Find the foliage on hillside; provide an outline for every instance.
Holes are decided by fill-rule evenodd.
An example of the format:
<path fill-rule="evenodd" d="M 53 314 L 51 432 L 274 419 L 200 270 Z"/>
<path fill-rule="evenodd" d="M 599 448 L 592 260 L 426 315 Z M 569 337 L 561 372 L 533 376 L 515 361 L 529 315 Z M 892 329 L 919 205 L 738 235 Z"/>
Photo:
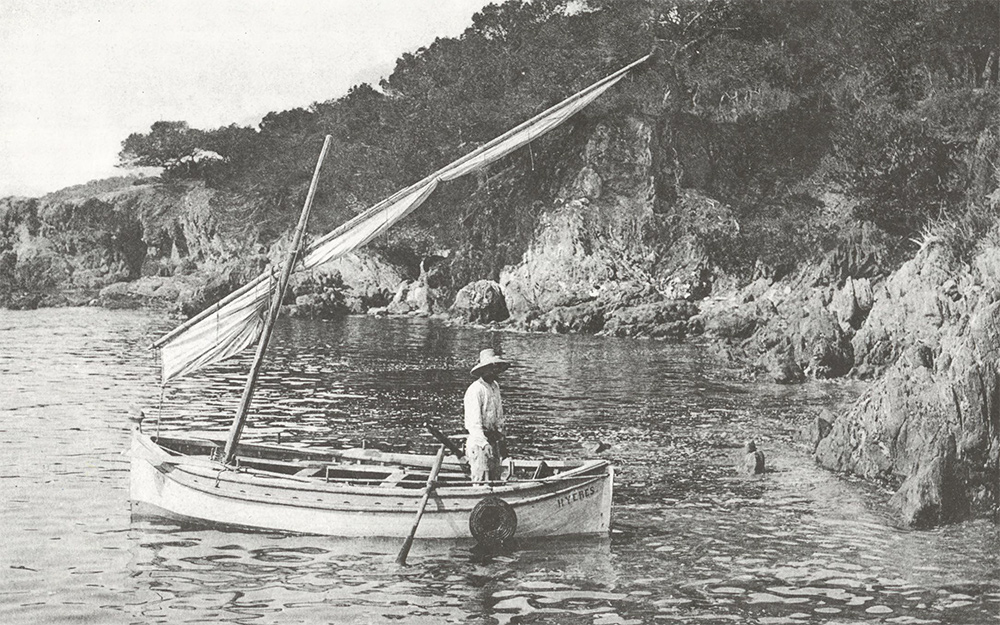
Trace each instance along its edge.
<path fill-rule="evenodd" d="M 899 248 L 933 222 L 976 213 L 967 230 L 980 236 L 997 207 L 985 198 L 997 188 L 998 139 L 998 4 L 990 0 L 868 0 L 850 3 L 839 0 L 538 0 L 487 6 L 459 38 L 441 40 L 399 59 L 393 72 L 376 88 L 362 83 L 340 98 L 265 116 L 257 128 L 190 129 L 184 122 L 156 122 L 149 133 L 132 135 L 123 142 L 122 163 L 164 166 L 166 178 L 195 178 L 243 197 L 254 214 L 240 217 L 263 225 L 262 236 L 273 240 L 295 220 L 323 134 L 333 134 L 334 146 L 319 187 L 313 230 L 325 230 L 490 139 L 601 76 L 654 49 L 655 60 L 577 117 L 572 123 L 494 165 L 486 175 L 447 184 L 429 204 L 377 246 L 426 252 L 433 247 L 454 247 L 466 251 L 458 280 L 494 276 L 503 265 L 516 262 L 529 242 L 539 212 L 556 194 L 560 173 L 577 154 L 589 128 L 602 118 L 642 117 L 656 126 L 657 201 L 669 206 L 691 188 L 730 205 L 741 226 L 738 233 L 706 243 L 719 266 L 748 275 L 757 266 L 779 273 L 836 247 L 863 228 L 874 227 Z M 830 215 L 816 190 L 832 188 L 854 199 L 852 214 Z"/>

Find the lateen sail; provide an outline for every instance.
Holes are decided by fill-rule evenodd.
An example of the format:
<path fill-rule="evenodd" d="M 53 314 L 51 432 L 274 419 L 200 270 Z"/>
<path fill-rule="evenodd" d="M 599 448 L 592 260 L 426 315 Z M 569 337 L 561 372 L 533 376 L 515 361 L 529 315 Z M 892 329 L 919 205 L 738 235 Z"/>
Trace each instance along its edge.
<path fill-rule="evenodd" d="M 366 244 L 421 205 L 440 182 L 452 180 L 484 167 L 549 131 L 589 104 L 624 77 L 627 72 L 648 59 L 647 55 L 599 81 L 423 179 L 375 205 L 316 241 L 305 252 L 296 270 L 306 270 L 340 257 Z M 262 275 L 154 343 L 161 351 L 163 383 L 234 355 L 255 342 L 259 337 L 272 292 L 272 283 L 268 273 Z"/>
<path fill-rule="evenodd" d="M 273 280 L 254 280 L 247 290 L 210 316 L 195 324 L 173 337 L 161 350 L 161 358 L 163 382 L 190 373 L 210 364 L 229 358 L 256 342 L 260 335 L 272 295 Z"/>

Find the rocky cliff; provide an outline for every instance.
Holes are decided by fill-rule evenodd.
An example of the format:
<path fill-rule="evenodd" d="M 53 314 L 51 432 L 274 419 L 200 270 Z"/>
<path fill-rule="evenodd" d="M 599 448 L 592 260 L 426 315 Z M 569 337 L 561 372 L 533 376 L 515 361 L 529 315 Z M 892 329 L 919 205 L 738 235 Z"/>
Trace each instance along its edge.
<path fill-rule="evenodd" d="M 987 244 L 969 266 L 956 261 L 941 243 L 932 239 L 879 289 L 867 323 L 854 338 L 853 345 L 859 369 L 877 368 L 886 370 L 847 414 L 836 420 L 829 434 L 819 441 L 815 456 L 823 466 L 886 482 L 897 489 L 893 498 L 906 524 L 923 527 L 964 518 L 971 513 L 980 516 L 995 513 L 1000 485 L 1000 378 L 998 374 L 1000 303 L 1000 246 Z"/>
<path fill-rule="evenodd" d="M 281 240 L 267 245 L 252 221 L 242 217 L 253 210 L 237 197 L 213 190 L 199 182 L 170 184 L 148 179 L 125 179 L 99 182 L 61 191 L 38 199 L 12 198 L 0 199 L 0 306 L 15 308 L 91 304 L 113 307 L 157 306 L 190 315 L 223 296 L 266 267 L 288 243 Z M 363 311 L 369 306 L 385 303 L 405 276 L 405 270 L 372 254 L 355 254 L 296 279 L 287 301 L 291 314 L 316 315 Z"/>
<path fill-rule="evenodd" d="M 665 202 L 658 188 L 659 171 L 656 156 L 666 149 L 656 137 L 657 117 L 626 116 L 606 118 L 592 127 L 579 149 L 580 159 L 563 173 L 554 200 L 539 216 L 533 239 L 518 263 L 502 268 L 500 281 L 514 325 L 536 331 L 601 333 L 620 336 L 684 337 L 692 331 L 688 321 L 698 309 L 691 303 L 708 293 L 712 285 L 711 264 L 698 239 L 709 229 L 736 229 L 736 223 L 726 206 L 690 189 L 674 202 Z"/>
<path fill-rule="evenodd" d="M 0 272 L 0 302 L 8 306 L 23 307 L 89 302 L 109 285 L 147 278 L 178 277 L 168 293 L 156 293 L 157 288 L 150 284 L 148 290 L 152 299 L 177 300 L 181 290 L 196 287 L 196 273 L 221 269 L 238 251 L 240 240 L 220 237 L 210 206 L 213 194 L 201 185 L 159 185 L 141 179 L 134 182 L 123 180 L 117 185 L 99 185 L 95 193 L 86 187 L 55 193 L 40 199 L 7 198 L 0 205 L 0 238 L 3 257 Z"/>

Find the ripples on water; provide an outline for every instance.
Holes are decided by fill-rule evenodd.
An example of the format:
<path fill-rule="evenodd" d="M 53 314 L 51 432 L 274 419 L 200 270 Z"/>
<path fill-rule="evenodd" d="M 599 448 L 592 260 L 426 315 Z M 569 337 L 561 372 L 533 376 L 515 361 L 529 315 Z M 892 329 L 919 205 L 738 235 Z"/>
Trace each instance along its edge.
<path fill-rule="evenodd" d="M 791 435 L 818 406 L 833 406 L 853 392 L 842 383 L 791 388 L 736 383 L 699 348 L 647 341 L 490 333 L 428 321 L 352 318 L 335 322 L 298 322 L 281 324 L 246 436 L 252 440 L 314 446 L 370 446 L 431 452 L 435 443 L 419 431 L 427 419 L 452 432 L 461 429 L 461 398 L 479 349 L 492 344 L 518 363 L 503 379 L 513 453 L 525 457 L 580 456 L 586 443 L 604 441 L 616 466 L 615 523 L 611 540 L 564 540 L 527 544 L 486 560 L 456 542 L 418 541 L 404 570 L 393 564 L 399 541 L 349 541 L 318 537 L 219 532 L 129 516 L 127 458 L 129 413 L 147 406 L 147 428 L 224 432 L 233 413 L 246 359 L 169 387 L 160 401 L 155 363 L 144 347 L 170 324 L 147 313 L 67 309 L 0 313 L 0 522 L 0 623 L 82 622 L 585 623 L 995 623 L 1000 612 L 1000 534 L 995 526 L 981 521 L 924 533 L 892 529 L 881 503 L 887 494 L 818 470 Z M 773 472 L 760 479 L 737 478 L 732 467 L 748 437 L 764 449 Z"/>

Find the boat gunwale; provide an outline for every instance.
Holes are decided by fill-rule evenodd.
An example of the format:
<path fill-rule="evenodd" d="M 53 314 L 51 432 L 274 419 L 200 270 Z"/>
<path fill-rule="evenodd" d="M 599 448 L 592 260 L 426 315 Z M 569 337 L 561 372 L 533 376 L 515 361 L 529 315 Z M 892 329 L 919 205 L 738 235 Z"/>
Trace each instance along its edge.
<path fill-rule="evenodd" d="M 296 455 L 307 457 L 311 460 L 330 463 L 341 461 L 351 462 L 358 466 L 381 466 L 430 468 L 434 458 L 434 454 L 418 454 L 403 452 L 389 452 L 368 448 L 331 449 L 326 451 L 286 447 L 262 443 L 250 443 L 240 442 L 240 449 L 249 451 L 256 450 L 268 452 L 285 456 Z M 184 444 L 198 444 L 218 448 L 225 440 L 205 437 L 166 435 L 153 436 L 139 432 L 156 446 L 171 454 L 202 459 L 198 456 L 177 452 L 157 442 L 168 441 Z M 543 462 L 552 469 L 563 469 L 568 472 L 591 463 L 608 461 L 601 459 L 564 460 L 547 460 L 517 459 L 518 464 L 528 467 L 536 467 Z M 460 462 L 454 455 L 448 454 L 445 458 L 444 467 L 454 467 L 456 471 L 460 469 Z M 281 461 L 269 458 L 264 460 Z"/>
<path fill-rule="evenodd" d="M 163 456 L 163 462 L 155 464 L 148 458 L 150 465 L 165 474 L 178 470 L 200 478 L 235 484 L 257 483 L 264 486 L 304 492 L 339 493 L 369 496 L 413 498 L 420 495 L 420 489 L 397 486 L 357 484 L 351 482 L 375 482 L 379 480 L 361 478 L 333 481 L 317 476 L 300 476 L 268 471 L 256 468 L 232 467 L 215 460 L 172 452 L 178 455 L 169 455 L 164 447 L 145 434 L 139 432 L 137 440 L 154 454 Z M 594 470 L 610 466 L 610 462 L 604 459 L 580 460 L 578 465 L 562 473 L 542 478 L 488 482 L 481 485 L 474 484 L 470 481 L 460 484 L 439 483 L 436 490 L 440 493 L 463 498 L 482 497 L 490 494 L 503 495 L 513 495 L 572 482 L 567 488 L 574 489 L 609 476 L 609 472 L 595 474 Z M 163 471 L 162 464 L 175 467 L 169 471 Z M 271 483 L 262 484 L 261 479 Z"/>

